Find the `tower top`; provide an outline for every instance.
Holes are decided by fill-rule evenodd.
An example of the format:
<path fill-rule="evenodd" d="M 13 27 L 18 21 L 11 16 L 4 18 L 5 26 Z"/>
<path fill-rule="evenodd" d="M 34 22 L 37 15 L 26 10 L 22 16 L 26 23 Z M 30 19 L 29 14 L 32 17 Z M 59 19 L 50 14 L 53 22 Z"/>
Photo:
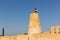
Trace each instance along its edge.
<path fill-rule="evenodd" d="M 37 13 L 38 12 L 37 8 L 34 8 L 34 13 Z"/>

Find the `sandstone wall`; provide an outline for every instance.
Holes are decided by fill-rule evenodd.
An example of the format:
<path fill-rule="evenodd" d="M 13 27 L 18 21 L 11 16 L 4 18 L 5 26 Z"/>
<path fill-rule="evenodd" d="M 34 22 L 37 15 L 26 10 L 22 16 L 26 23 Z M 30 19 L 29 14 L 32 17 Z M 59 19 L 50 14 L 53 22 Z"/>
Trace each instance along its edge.
<path fill-rule="evenodd" d="M 28 35 L 18 35 L 17 38 L 17 40 L 28 40 Z"/>
<path fill-rule="evenodd" d="M 17 36 L 0 36 L 0 40 L 17 40 L 16 37 Z"/>
<path fill-rule="evenodd" d="M 32 35 L 32 36 L 31 40 L 60 40 L 60 33 L 56 34 L 55 32 L 54 34 L 48 33 L 43 33 L 41 34 L 36 34 Z"/>
<path fill-rule="evenodd" d="M 48 32 L 47 33 L 43 33 L 35 34 L 32 35 L 30 40 L 60 40 L 60 33 L 57 34 L 55 33 L 52 34 Z M 29 40 L 28 35 L 18 35 L 16 36 L 0 36 L 0 40 Z"/>
<path fill-rule="evenodd" d="M 0 40 L 28 40 L 28 35 L 18 35 L 16 36 L 0 36 Z"/>

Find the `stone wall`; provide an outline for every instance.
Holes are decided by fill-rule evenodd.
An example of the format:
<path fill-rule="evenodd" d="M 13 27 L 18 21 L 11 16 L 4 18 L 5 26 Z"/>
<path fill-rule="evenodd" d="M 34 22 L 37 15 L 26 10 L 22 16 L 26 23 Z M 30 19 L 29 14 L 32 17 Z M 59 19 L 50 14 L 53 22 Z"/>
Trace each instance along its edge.
<path fill-rule="evenodd" d="M 0 40 L 60 40 L 60 33 L 53 33 L 53 34 L 49 32 L 45 32 L 43 33 L 33 34 L 31 37 L 31 39 L 28 38 L 28 35 L 23 35 L 11 36 L 0 36 Z"/>
<path fill-rule="evenodd" d="M 0 40 L 28 40 L 28 35 L 18 35 L 16 36 L 0 36 Z"/>
<path fill-rule="evenodd" d="M 42 33 L 40 34 L 36 34 L 32 35 L 32 36 L 31 40 L 60 40 L 60 33 L 56 34 L 55 32 L 54 34 L 48 33 Z"/>
<path fill-rule="evenodd" d="M 17 40 L 28 40 L 28 35 L 17 35 Z"/>
<path fill-rule="evenodd" d="M 17 40 L 16 37 L 17 36 L 0 36 L 0 40 Z"/>

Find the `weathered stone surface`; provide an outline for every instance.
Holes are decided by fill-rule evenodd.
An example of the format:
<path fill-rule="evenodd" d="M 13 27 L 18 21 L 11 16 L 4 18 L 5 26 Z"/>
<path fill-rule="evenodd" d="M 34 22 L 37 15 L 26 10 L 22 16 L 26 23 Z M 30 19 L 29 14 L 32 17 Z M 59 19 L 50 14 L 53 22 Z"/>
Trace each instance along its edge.
<path fill-rule="evenodd" d="M 30 19 L 28 31 L 29 39 L 31 39 L 32 34 L 41 33 L 41 27 L 39 17 L 38 13 L 31 13 L 30 15 Z"/>

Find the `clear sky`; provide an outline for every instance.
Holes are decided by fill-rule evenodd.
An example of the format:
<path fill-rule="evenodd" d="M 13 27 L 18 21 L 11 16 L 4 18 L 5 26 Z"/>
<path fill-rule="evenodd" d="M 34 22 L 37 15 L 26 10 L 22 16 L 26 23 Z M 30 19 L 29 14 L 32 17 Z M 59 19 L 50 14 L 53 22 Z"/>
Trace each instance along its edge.
<path fill-rule="evenodd" d="M 2 31 L 3 26 L 5 29 L 5 35 L 14 35 L 26 33 L 28 31 L 29 17 L 30 13 L 33 12 L 34 8 L 37 8 L 38 10 L 38 11 L 40 18 L 42 30 L 43 32 L 48 31 L 50 31 L 50 27 L 53 26 L 60 25 L 60 0 L 0 0 L 0 34 L 3 34 L 1 33 Z"/>

